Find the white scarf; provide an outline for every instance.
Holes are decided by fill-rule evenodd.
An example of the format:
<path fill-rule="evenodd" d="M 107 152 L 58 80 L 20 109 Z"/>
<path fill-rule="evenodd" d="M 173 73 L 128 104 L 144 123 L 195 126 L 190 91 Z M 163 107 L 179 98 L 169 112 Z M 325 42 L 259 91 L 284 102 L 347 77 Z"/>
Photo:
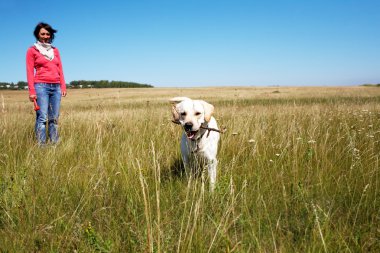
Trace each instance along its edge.
<path fill-rule="evenodd" d="M 34 45 L 38 50 L 47 60 L 52 61 L 54 58 L 54 49 L 53 49 L 51 44 L 49 43 L 43 43 L 39 41 L 37 41 Z"/>

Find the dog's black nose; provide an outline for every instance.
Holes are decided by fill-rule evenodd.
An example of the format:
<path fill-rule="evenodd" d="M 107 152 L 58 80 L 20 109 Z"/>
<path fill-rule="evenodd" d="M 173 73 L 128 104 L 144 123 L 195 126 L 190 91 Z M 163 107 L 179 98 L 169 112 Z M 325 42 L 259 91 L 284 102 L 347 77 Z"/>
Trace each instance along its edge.
<path fill-rule="evenodd" d="M 188 123 L 185 123 L 184 127 L 185 131 L 191 131 L 193 126 L 194 125 L 190 122 L 186 122 Z"/>

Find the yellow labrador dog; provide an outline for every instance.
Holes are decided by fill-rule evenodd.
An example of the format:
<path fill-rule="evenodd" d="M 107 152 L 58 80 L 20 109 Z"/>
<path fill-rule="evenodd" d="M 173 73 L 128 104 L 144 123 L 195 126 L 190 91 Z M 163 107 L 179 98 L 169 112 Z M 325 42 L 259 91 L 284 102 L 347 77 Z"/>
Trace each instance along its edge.
<path fill-rule="evenodd" d="M 217 152 L 220 135 L 219 131 L 211 131 L 207 129 L 218 130 L 217 122 L 213 116 L 214 106 L 202 100 L 195 100 L 185 97 L 175 97 L 170 100 L 172 107 L 173 122 L 181 125 L 184 130 L 181 141 L 181 152 L 185 168 L 185 169 L 207 163 L 211 192 L 215 188 L 217 168 Z"/>

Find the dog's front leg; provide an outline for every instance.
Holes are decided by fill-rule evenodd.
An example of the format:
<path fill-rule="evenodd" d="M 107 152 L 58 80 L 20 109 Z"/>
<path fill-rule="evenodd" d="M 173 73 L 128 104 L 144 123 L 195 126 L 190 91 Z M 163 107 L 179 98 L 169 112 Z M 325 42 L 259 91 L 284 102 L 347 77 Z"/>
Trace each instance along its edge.
<path fill-rule="evenodd" d="M 213 192 L 215 188 L 216 179 L 217 173 L 217 165 L 218 161 L 215 159 L 213 159 L 208 161 L 208 172 L 210 184 L 210 191 Z"/>

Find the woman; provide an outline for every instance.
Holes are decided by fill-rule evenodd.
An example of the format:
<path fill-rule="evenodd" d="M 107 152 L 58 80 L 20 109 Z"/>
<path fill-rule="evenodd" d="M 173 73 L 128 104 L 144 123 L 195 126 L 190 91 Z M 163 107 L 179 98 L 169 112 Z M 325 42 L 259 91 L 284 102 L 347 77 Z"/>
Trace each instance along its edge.
<path fill-rule="evenodd" d="M 27 76 L 29 92 L 29 98 L 32 103 L 35 99 L 40 108 L 36 113 L 35 133 L 37 138 L 38 144 L 42 145 L 46 143 L 46 123 L 48 123 L 48 133 L 50 141 L 54 144 L 58 142 L 58 121 L 61 98 L 66 96 L 66 87 L 59 50 L 51 45 L 57 31 L 49 25 L 45 23 L 40 23 L 35 27 L 34 34 L 37 42 L 27 50 L 26 58 Z"/>

